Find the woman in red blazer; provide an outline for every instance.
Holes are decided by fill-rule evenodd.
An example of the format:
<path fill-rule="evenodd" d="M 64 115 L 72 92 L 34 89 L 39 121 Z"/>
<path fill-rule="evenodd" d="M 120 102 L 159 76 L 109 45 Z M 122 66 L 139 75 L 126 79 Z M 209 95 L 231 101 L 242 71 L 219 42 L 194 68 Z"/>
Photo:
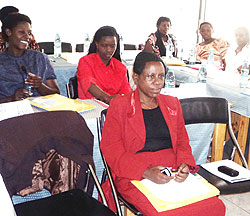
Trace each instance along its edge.
<path fill-rule="evenodd" d="M 160 95 L 160 91 L 164 84 L 166 68 L 161 59 L 156 54 L 145 52 L 140 52 L 136 58 L 134 65 L 133 79 L 138 88 L 135 91 L 111 100 L 102 134 L 101 149 L 111 169 L 117 189 L 126 200 L 131 203 L 140 211 L 145 215 L 186 215 L 225 215 L 225 208 L 223 202 L 216 197 L 197 202 L 193 204 L 175 209 L 159 213 L 139 190 L 132 185 L 131 180 L 141 180 L 145 178 L 160 184 L 166 183 L 173 179 L 179 182 L 185 181 L 189 173 L 197 172 L 198 168 L 195 163 L 186 130 L 180 104 L 178 99 L 170 96 Z M 160 172 L 166 167 L 171 167 L 178 170 L 177 175 L 169 177 Z M 107 195 L 111 195 L 111 191 L 106 181 L 103 188 Z"/>

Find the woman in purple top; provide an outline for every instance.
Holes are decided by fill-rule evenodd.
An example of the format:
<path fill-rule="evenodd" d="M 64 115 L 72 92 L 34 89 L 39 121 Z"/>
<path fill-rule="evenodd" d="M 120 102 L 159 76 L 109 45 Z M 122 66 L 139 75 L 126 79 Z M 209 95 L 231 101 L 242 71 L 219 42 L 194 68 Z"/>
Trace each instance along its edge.
<path fill-rule="evenodd" d="M 56 80 L 56 77 L 53 69 L 47 56 L 42 53 L 32 50 L 28 50 L 28 45 L 31 38 L 31 20 L 26 15 L 20 14 L 10 14 L 4 21 L 2 27 L 2 32 L 4 39 L 9 43 L 8 48 L 4 52 L 0 53 L 0 103 L 21 100 L 30 96 L 36 96 L 60 93 Z"/>

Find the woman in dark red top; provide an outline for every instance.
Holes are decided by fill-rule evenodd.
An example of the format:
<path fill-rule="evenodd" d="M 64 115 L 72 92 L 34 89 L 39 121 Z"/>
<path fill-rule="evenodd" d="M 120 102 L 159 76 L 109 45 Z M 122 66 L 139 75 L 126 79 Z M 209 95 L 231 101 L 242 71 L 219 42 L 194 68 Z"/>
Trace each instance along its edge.
<path fill-rule="evenodd" d="M 116 31 L 113 27 L 109 26 L 103 26 L 95 33 L 93 41 L 90 46 L 88 55 L 81 58 L 78 65 L 77 77 L 78 81 L 78 93 L 80 99 L 86 99 L 95 98 L 100 100 L 106 103 L 109 103 L 111 99 L 120 95 L 125 94 L 131 91 L 130 85 L 128 81 L 126 65 L 122 64 L 120 57 L 119 37 Z"/>

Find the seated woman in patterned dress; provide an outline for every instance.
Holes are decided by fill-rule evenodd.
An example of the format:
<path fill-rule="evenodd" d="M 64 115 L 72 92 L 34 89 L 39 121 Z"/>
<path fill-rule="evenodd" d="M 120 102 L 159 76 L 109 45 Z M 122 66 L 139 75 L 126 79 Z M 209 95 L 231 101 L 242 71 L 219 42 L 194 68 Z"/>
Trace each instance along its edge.
<path fill-rule="evenodd" d="M 166 51 L 170 51 L 173 57 L 177 57 L 177 43 L 174 35 L 169 33 L 169 30 L 171 26 L 171 20 L 167 17 L 160 17 L 157 22 L 156 27 L 157 25 L 157 30 L 155 33 L 151 33 L 148 38 L 145 44 L 144 50 L 148 51 L 153 52 L 160 56 L 166 56 Z M 166 50 L 167 47 L 170 50 Z"/>
<path fill-rule="evenodd" d="M 213 49 L 214 59 L 215 61 L 219 61 L 221 63 L 223 62 L 228 48 L 230 45 L 228 42 L 219 38 L 213 38 L 212 35 L 213 31 L 213 27 L 211 23 L 207 22 L 204 22 L 200 24 L 199 31 L 204 41 L 196 45 L 196 57 L 198 61 L 205 60 L 208 58 L 209 53 L 211 49 Z"/>

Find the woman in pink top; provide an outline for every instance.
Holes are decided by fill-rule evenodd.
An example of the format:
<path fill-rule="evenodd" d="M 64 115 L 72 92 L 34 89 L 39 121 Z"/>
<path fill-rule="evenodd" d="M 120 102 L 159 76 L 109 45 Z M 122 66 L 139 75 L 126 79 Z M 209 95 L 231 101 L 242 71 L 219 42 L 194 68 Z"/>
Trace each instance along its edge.
<path fill-rule="evenodd" d="M 132 90 L 128 81 L 127 73 L 127 69 L 125 65 L 121 61 L 120 54 L 119 37 L 114 27 L 108 26 L 103 26 L 95 33 L 93 41 L 90 46 L 88 54 L 80 59 L 78 66 L 77 74 L 78 84 L 78 94 L 80 99 L 86 99 L 95 98 L 100 100 L 106 103 L 109 103 L 111 99 L 120 95 L 128 93 Z"/>
<path fill-rule="evenodd" d="M 219 38 L 213 38 L 212 36 L 213 30 L 213 26 L 208 22 L 204 22 L 200 24 L 200 26 L 199 31 L 203 39 L 203 42 L 199 44 L 196 45 L 196 50 L 197 60 L 202 61 L 200 60 L 207 59 L 210 50 L 213 49 L 214 56 L 214 60 L 222 62 L 224 60 L 225 56 L 225 55 L 230 44 L 226 41 L 223 40 Z"/>

